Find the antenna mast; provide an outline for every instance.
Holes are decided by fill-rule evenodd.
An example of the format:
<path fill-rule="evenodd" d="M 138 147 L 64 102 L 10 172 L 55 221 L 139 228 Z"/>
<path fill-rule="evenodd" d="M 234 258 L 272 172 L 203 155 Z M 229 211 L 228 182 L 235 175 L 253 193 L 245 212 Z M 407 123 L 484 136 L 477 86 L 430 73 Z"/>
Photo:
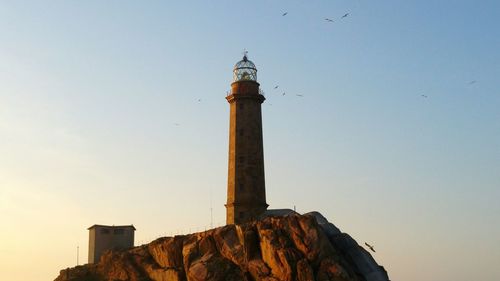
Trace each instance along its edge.
<path fill-rule="evenodd" d="M 213 215 L 212 200 L 212 189 L 210 189 L 210 218 L 211 216 L 210 226 L 211 230 L 213 227 Z"/>

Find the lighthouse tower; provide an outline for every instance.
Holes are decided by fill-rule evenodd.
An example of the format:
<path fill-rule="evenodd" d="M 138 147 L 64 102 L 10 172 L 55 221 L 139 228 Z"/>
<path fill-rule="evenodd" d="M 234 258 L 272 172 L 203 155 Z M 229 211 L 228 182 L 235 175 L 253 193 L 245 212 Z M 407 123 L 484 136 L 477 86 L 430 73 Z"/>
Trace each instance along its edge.
<path fill-rule="evenodd" d="M 226 224 L 239 224 L 254 220 L 266 211 L 267 207 L 265 190 L 264 162 L 261 105 L 266 98 L 261 94 L 257 80 L 257 70 L 253 62 L 247 59 L 246 52 L 243 59 L 234 65 L 233 76 L 233 81 L 231 85 L 231 91 L 226 98 L 230 105 L 229 152 L 227 201 L 226 208 L 227 213 Z"/>

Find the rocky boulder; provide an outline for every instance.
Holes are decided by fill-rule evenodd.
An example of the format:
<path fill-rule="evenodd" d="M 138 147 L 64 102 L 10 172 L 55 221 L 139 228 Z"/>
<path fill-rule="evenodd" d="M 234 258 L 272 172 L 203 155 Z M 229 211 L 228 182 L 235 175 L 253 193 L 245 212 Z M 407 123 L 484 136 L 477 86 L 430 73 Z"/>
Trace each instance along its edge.
<path fill-rule="evenodd" d="M 62 270 L 55 281 L 150 281 L 200 281 L 204 280 L 283 281 L 389 281 L 388 276 L 384 269 L 376 263 L 369 253 L 359 246 L 349 235 L 342 233 L 318 212 L 301 215 L 294 213 L 284 216 L 270 216 L 257 221 L 241 225 L 230 225 L 194 234 L 160 238 L 148 244 L 123 251 L 110 251 L 104 254 L 97 264 L 90 264 Z"/>

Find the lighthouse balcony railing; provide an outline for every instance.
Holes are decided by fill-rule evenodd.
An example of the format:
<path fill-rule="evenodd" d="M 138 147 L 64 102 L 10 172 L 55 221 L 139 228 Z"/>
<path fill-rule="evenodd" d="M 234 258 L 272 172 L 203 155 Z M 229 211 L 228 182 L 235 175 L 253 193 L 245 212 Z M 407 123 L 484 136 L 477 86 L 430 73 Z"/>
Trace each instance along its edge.
<path fill-rule="evenodd" d="M 265 97 L 266 96 L 264 91 L 263 90 L 259 88 L 259 94 Z M 231 90 L 230 90 L 226 92 L 226 97 L 231 95 L 233 94 Z"/>

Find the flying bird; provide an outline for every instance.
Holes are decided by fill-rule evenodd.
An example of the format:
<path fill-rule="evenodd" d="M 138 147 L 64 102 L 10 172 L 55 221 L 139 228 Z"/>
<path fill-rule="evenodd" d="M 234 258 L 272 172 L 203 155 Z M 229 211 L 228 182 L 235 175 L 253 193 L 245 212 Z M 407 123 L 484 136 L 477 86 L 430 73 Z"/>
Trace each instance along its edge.
<path fill-rule="evenodd" d="M 332 22 L 333 22 L 333 20 L 329 18 L 325 18 L 325 21 Z"/>
<path fill-rule="evenodd" d="M 349 16 L 350 13 L 348 13 L 344 14 L 341 18 L 347 18 L 345 17 Z"/>
<path fill-rule="evenodd" d="M 198 102 L 201 102 L 201 99 L 198 99 Z"/>
<path fill-rule="evenodd" d="M 473 80 L 469 82 L 470 85 L 474 84 L 478 81 L 475 80 Z"/>
<path fill-rule="evenodd" d="M 365 242 L 365 244 L 371 251 L 375 252 L 377 251 L 375 251 L 373 246 L 368 244 L 368 243 Z"/>
<path fill-rule="evenodd" d="M 277 85 L 273 88 L 276 89 L 280 86 Z"/>
<path fill-rule="evenodd" d="M 282 96 L 285 96 L 285 92 L 284 93 L 283 91 Z"/>
<path fill-rule="evenodd" d="M 427 95 L 423 95 L 422 93 L 421 97 L 425 98 L 429 98 L 428 97 Z"/>
<path fill-rule="evenodd" d="M 175 126 L 179 126 L 181 124 L 177 123 L 174 123 Z"/>
<path fill-rule="evenodd" d="M 296 96 L 300 97 L 304 97 L 303 96 L 302 94 L 296 94 Z"/>
<path fill-rule="evenodd" d="M 285 16 L 289 13 L 287 12 L 286 12 L 281 15 L 284 16 Z"/>

